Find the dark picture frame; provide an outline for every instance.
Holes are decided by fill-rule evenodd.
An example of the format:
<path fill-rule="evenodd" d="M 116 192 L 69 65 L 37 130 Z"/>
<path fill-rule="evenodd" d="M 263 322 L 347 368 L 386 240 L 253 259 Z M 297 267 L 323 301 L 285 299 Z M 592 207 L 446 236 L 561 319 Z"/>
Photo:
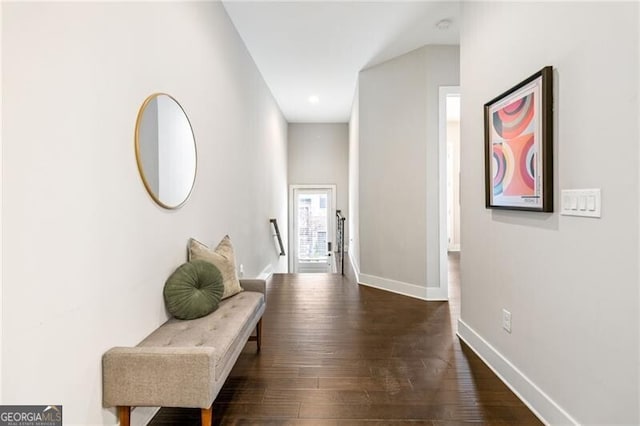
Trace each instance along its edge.
<path fill-rule="evenodd" d="M 510 89 L 484 104 L 485 158 L 485 191 L 487 208 L 544 212 L 553 212 L 553 67 L 547 66 Z"/>

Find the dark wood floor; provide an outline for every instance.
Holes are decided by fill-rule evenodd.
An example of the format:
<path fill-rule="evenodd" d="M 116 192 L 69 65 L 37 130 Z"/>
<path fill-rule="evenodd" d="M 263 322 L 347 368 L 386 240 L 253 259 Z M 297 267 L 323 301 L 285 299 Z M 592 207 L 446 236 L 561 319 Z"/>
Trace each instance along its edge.
<path fill-rule="evenodd" d="M 492 425 L 540 425 L 539 421 L 505 385 L 454 335 L 459 311 L 458 256 L 453 255 L 450 261 L 451 302 L 426 302 L 358 285 L 339 275 L 319 274 L 276 274 L 268 290 L 268 305 L 264 318 L 262 351 L 257 355 L 254 342 L 247 345 L 214 404 L 214 425 L 392 425 L 409 423 L 423 425 L 457 425 L 470 423 Z M 199 410 L 163 408 L 150 425 L 199 425 Z"/>

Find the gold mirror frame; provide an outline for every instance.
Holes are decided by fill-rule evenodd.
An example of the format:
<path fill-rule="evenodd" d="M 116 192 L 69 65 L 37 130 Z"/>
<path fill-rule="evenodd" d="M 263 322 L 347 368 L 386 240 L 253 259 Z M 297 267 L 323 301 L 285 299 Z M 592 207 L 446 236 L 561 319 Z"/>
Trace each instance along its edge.
<path fill-rule="evenodd" d="M 135 132 L 135 151 L 138 170 L 146 190 L 156 204 L 164 208 L 171 210 L 180 208 L 188 201 L 195 185 L 195 181 L 197 173 L 197 165 L 198 161 L 197 154 L 197 147 L 193 130 L 191 123 L 184 109 L 178 101 L 169 94 L 158 92 L 148 96 L 140 107 L 136 121 Z M 141 133 L 143 118 L 149 104 L 154 100 L 162 97 L 166 97 L 172 101 L 179 109 L 187 123 L 193 149 L 194 160 L 193 171 L 193 177 L 190 182 L 190 188 L 184 197 L 179 203 L 175 204 L 170 203 L 166 200 L 161 200 L 160 194 L 156 194 L 145 173 L 141 148 Z M 156 145 L 160 143 L 159 138 L 156 136 Z M 157 173 L 160 174 L 160 169 Z"/>

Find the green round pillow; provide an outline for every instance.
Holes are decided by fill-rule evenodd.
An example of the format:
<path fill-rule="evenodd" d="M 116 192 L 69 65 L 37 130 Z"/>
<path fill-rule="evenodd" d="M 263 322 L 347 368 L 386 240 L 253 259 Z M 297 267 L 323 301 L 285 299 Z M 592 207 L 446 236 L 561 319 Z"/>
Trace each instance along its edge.
<path fill-rule="evenodd" d="M 175 318 L 186 320 L 203 317 L 216 310 L 223 294 L 224 288 L 222 275 L 216 266 L 209 262 L 202 260 L 194 260 L 181 265 L 167 280 L 164 287 L 164 298 L 167 309 Z"/>

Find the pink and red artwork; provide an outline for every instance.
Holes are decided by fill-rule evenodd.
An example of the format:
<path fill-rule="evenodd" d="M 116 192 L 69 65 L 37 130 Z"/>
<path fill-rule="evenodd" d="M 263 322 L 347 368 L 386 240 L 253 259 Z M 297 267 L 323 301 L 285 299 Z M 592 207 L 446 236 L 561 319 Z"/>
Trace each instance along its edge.
<path fill-rule="evenodd" d="M 486 206 L 494 208 L 508 208 L 541 211 L 552 211 L 552 184 L 551 153 L 552 131 L 551 123 L 552 99 L 552 67 L 547 67 L 485 105 L 486 187 Z"/>
<path fill-rule="evenodd" d="M 533 196 L 535 192 L 535 155 L 534 134 L 531 124 L 534 117 L 535 103 L 534 94 L 530 93 L 493 113 L 493 128 L 501 139 L 500 143 L 493 143 L 493 159 L 494 163 L 493 176 L 493 196 L 503 194 L 509 196 Z"/>

